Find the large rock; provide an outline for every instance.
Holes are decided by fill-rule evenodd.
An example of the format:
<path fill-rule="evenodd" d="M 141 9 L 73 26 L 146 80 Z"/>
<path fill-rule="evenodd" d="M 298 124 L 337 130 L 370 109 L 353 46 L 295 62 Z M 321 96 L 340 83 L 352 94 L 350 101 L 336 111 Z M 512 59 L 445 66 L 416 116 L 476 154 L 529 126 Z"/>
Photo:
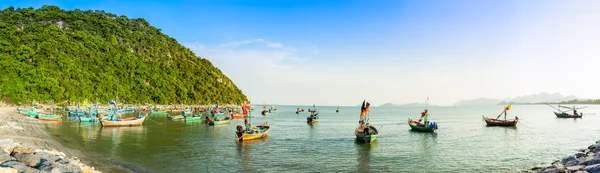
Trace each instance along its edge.
<path fill-rule="evenodd" d="M 574 166 L 579 164 L 579 161 L 577 160 L 571 160 L 567 162 L 567 164 L 566 162 L 564 166 L 567 167 Z"/>
<path fill-rule="evenodd" d="M 584 165 L 577 165 L 575 166 L 571 166 L 566 168 L 567 170 L 571 172 L 575 172 L 577 171 L 584 170 L 582 169 L 586 166 Z"/>
<path fill-rule="evenodd" d="M 0 173 L 18 173 L 18 171 L 16 169 L 8 167 L 0 167 Z"/>
<path fill-rule="evenodd" d="M 41 162 L 41 158 L 37 155 L 28 153 L 16 153 L 14 156 L 14 158 L 20 162 L 21 162 L 31 167 L 35 167 L 34 168 L 39 166 Z"/>
<path fill-rule="evenodd" d="M 593 165 L 589 165 L 584 168 L 585 171 L 592 173 L 596 173 L 600 172 L 600 164 L 595 164 Z"/>
<path fill-rule="evenodd" d="M 7 154 L 10 154 L 13 150 L 15 147 L 19 146 L 19 144 L 14 142 L 12 139 L 0 139 L 0 149 Z"/>
<path fill-rule="evenodd" d="M 80 173 L 78 172 L 83 172 L 81 168 L 78 166 L 70 163 L 62 164 L 60 162 L 56 162 L 49 165 L 45 165 L 42 167 L 40 167 L 40 172 L 46 173 L 63 172 L 75 172 Z"/>
<path fill-rule="evenodd" d="M 27 165 L 23 163 L 19 162 L 15 160 L 16 161 L 7 161 L 1 164 L 0 165 L 0 166 L 9 167 L 16 169 L 19 172 L 24 172 L 28 173 L 33 172 L 38 172 L 38 170 L 30 167 Z"/>
<path fill-rule="evenodd" d="M 561 163 L 564 165 L 570 161 L 576 161 L 577 160 L 575 156 L 572 155 L 568 157 L 561 160 Z"/>
<path fill-rule="evenodd" d="M 19 147 L 15 147 L 10 154 L 12 156 L 13 156 L 18 153 L 23 153 L 30 154 L 34 153 L 34 151 L 28 148 L 23 147 L 21 146 L 17 146 Z"/>

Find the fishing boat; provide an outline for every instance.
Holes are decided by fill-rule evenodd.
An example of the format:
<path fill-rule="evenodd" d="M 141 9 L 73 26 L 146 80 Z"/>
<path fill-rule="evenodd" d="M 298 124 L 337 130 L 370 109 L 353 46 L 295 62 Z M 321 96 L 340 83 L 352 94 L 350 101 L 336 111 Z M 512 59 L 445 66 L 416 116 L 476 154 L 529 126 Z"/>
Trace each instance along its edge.
<path fill-rule="evenodd" d="M 510 110 L 510 109 L 512 105 L 510 104 L 506 107 L 505 107 L 504 111 L 497 116 L 497 118 L 492 118 L 481 115 L 488 126 L 516 126 L 516 125 L 518 122 L 518 117 L 515 116 L 515 119 L 506 119 L 507 111 Z M 502 114 L 504 114 L 504 119 L 499 119 Z"/>
<path fill-rule="evenodd" d="M 200 115 L 196 115 L 192 116 L 182 116 L 185 117 L 185 121 L 187 122 L 196 121 L 200 121 L 202 120 L 202 116 Z"/>
<path fill-rule="evenodd" d="M 269 114 L 269 110 L 267 110 L 266 104 L 263 104 L 263 111 L 260 113 L 263 115 L 265 115 Z"/>
<path fill-rule="evenodd" d="M 558 105 L 558 108 L 555 107 L 549 104 L 546 104 L 549 106 L 557 110 L 558 111 L 553 111 L 557 118 L 582 118 L 583 114 L 584 113 L 578 113 L 577 110 L 582 109 L 587 107 L 575 107 L 575 105 L 574 104 L 572 108 L 570 107 L 569 107 Z M 564 108 L 569 109 L 566 111 L 572 111 L 573 113 L 574 114 L 570 114 L 565 111 L 564 111 L 559 108 Z"/>
<path fill-rule="evenodd" d="M 253 126 L 248 130 L 244 130 L 242 126 L 240 125 L 237 126 L 236 136 L 236 140 L 241 142 L 242 141 L 246 141 L 263 138 L 267 136 L 269 131 L 270 131 L 270 127 L 268 121 L 263 124 L 255 126 Z"/>
<path fill-rule="evenodd" d="M 277 108 L 275 106 L 271 106 L 270 110 L 269 108 L 269 113 L 276 113 L 277 112 Z"/>
<path fill-rule="evenodd" d="M 428 119 L 429 114 L 427 109 L 426 108 L 424 112 L 422 112 L 422 118 L 424 119 L 424 123 L 420 123 L 420 121 L 413 121 L 413 120 L 409 118 L 408 120 L 408 124 L 411 128 L 412 130 L 426 132 L 436 132 L 438 128 L 437 123 L 435 122 L 429 122 Z"/>
<path fill-rule="evenodd" d="M 243 119 L 244 117 L 244 115 L 242 114 L 236 113 L 233 115 L 233 119 Z"/>
<path fill-rule="evenodd" d="M 229 124 L 229 120 L 228 119 L 226 120 L 219 120 L 209 121 L 209 123 L 207 124 L 212 125 L 216 125 Z"/>
<path fill-rule="evenodd" d="M 185 120 L 186 117 L 182 115 L 175 116 L 171 116 L 169 113 L 166 118 L 170 120 Z"/>
<path fill-rule="evenodd" d="M 43 114 L 39 114 L 39 115 L 38 119 L 44 121 L 60 121 L 62 116 L 54 115 L 48 114 L 50 115 Z"/>
<path fill-rule="evenodd" d="M 126 126 L 137 126 L 142 125 L 147 116 L 138 116 L 136 117 L 126 118 L 122 119 L 112 120 L 100 120 L 103 127 L 107 127 Z"/>
<path fill-rule="evenodd" d="M 314 106 L 313 104 L 313 110 L 312 108 L 311 113 L 307 118 L 307 123 L 312 124 L 317 123 L 318 121 L 318 116 L 319 112 L 318 111 Z"/>
<path fill-rule="evenodd" d="M 270 127 L 267 120 L 264 124 L 250 127 L 252 118 L 250 111 L 248 110 L 249 108 L 250 102 L 246 101 L 242 108 L 243 113 L 249 115 L 245 117 L 247 117 L 246 126 L 248 128 L 244 129 L 240 124 L 236 128 L 237 130 L 235 134 L 236 138 L 236 141 L 240 141 L 238 142 L 253 140 L 263 138 L 267 136 L 269 131 L 270 131 Z"/>
<path fill-rule="evenodd" d="M 78 119 L 80 122 L 94 122 L 98 120 L 99 119 L 92 116 L 87 117 L 85 116 L 79 116 Z"/>
<path fill-rule="evenodd" d="M 369 121 L 368 116 L 370 109 L 369 110 L 370 103 L 366 103 L 366 99 L 362 104 L 361 109 L 361 113 L 359 123 L 359 127 L 357 127 L 354 131 L 357 140 L 369 143 L 374 141 L 377 139 L 378 131 L 379 130 L 372 126 L 367 122 Z"/>

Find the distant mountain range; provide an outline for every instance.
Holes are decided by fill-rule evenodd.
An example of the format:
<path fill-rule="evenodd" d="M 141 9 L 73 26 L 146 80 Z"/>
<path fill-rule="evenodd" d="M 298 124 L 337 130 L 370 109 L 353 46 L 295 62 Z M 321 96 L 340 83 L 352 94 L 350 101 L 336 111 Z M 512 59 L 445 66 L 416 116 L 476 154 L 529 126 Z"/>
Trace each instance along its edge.
<path fill-rule="evenodd" d="M 385 103 L 381 105 L 378 106 L 381 107 L 423 107 L 427 106 L 431 107 L 435 107 L 438 105 L 434 105 L 422 103 L 414 102 L 415 103 L 399 104 Z"/>
<path fill-rule="evenodd" d="M 535 103 L 554 102 L 559 102 L 572 100 L 581 99 L 575 96 L 564 96 L 559 93 L 555 93 L 553 94 L 542 92 L 543 93 L 521 96 L 513 98 L 498 99 L 488 98 L 482 98 L 463 100 L 457 102 L 452 106 L 462 106 L 485 105 L 492 105 L 512 103 L 519 104 L 531 104 Z"/>

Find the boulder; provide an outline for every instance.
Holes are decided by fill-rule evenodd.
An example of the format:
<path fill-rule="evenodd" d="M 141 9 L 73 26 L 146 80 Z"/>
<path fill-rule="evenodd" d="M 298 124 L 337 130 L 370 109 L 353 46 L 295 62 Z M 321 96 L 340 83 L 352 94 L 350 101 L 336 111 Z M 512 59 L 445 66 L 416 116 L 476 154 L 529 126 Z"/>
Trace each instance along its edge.
<path fill-rule="evenodd" d="M 28 148 L 26 148 L 21 146 L 17 146 L 19 147 L 15 147 L 10 154 L 12 156 L 13 156 L 17 153 L 25 153 L 30 154 L 34 153 L 34 151 Z"/>
<path fill-rule="evenodd" d="M 14 158 L 18 161 L 27 165 L 34 168 L 39 166 L 41 162 L 41 158 L 37 155 L 28 153 L 16 153 L 14 156 Z"/>
<path fill-rule="evenodd" d="M 580 170 L 584 170 L 582 169 L 586 166 L 584 165 L 577 165 L 575 166 L 571 166 L 566 168 L 567 170 L 571 172 L 575 172 Z"/>
<path fill-rule="evenodd" d="M 575 156 L 576 158 L 580 158 L 585 156 L 585 154 L 583 153 L 576 153 Z"/>
<path fill-rule="evenodd" d="M 18 173 L 18 171 L 16 169 L 8 167 L 0 167 L 0 173 Z"/>
<path fill-rule="evenodd" d="M 593 165 L 589 165 L 584 168 L 585 171 L 592 173 L 600 172 L 600 164 L 595 164 Z"/>
<path fill-rule="evenodd" d="M 577 160 L 571 160 L 567 162 L 567 164 L 566 162 L 564 166 L 567 167 L 578 165 L 579 161 Z"/>
<path fill-rule="evenodd" d="M 15 147 L 19 146 L 19 144 L 14 142 L 12 139 L 0 139 L 0 149 L 7 154 L 10 154 L 13 150 Z"/>
<path fill-rule="evenodd" d="M 575 156 L 572 155 L 568 157 L 561 160 L 561 163 L 564 165 L 570 161 L 574 161 L 575 160 L 576 162 L 577 158 L 576 160 Z"/>
<path fill-rule="evenodd" d="M 40 172 L 46 173 L 63 172 L 83 172 L 81 168 L 78 166 L 73 164 L 67 163 L 69 164 L 61 164 L 58 162 L 56 162 L 50 165 L 45 165 L 42 167 L 40 167 Z"/>
<path fill-rule="evenodd" d="M 19 172 L 27 172 L 25 173 L 34 172 L 38 172 L 38 170 L 30 167 L 27 165 L 23 163 L 19 162 L 15 160 L 16 161 L 7 161 L 1 164 L 0 165 L 1 166 L 13 168 L 17 170 Z"/>

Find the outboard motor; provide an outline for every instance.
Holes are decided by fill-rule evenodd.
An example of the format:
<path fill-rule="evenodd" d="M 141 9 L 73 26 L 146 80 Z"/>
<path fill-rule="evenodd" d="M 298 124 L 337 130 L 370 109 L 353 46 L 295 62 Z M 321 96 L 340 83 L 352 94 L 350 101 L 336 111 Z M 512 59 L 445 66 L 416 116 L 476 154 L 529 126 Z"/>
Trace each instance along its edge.
<path fill-rule="evenodd" d="M 236 130 L 237 128 L 236 134 L 237 138 L 241 138 L 239 140 L 241 141 L 242 140 L 241 136 L 242 138 L 243 132 L 243 127 L 241 125 L 237 125 Z"/>

